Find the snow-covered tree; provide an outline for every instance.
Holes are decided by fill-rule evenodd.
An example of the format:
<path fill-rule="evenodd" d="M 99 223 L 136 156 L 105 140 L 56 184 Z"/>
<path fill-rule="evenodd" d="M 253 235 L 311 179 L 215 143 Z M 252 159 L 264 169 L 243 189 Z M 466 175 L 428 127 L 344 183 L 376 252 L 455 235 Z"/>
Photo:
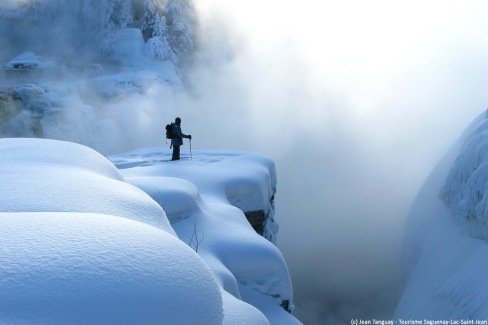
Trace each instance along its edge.
<path fill-rule="evenodd" d="M 195 10 L 191 1 L 192 0 L 168 0 L 164 12 L 167 21 L 168 35 L 168 40 L 172 49 L 181 62 L 185 64 L 191 61 L 192 54 L 195 48 L 194 42 L 196 19 Z"/>
<path fill-rule="evenodd" d="M 194 27 L 196 23 L 195 13 L 193 6 L 189 0 L 145 0 L 144 3 L 145 12 L 142 21 L 141 28 L 145 36 L 148 40 L 147 53 L 149 57 L 166 60 L 169 59 L 178 65 L 189 63 L 194 47 Z"/>
<path fill-rule="evenodd" d="M 114 37 L 117 30 L 127 28 L 132 21 L 131 0 L 103 0 L 100 2 L 101 24 L 101 31 L 103 36 L 103 40 L 101 43 L 100 48 L 102 52 L 107 55 L 111 55 L 113 50 L 114 42 Z"/>
<path fill-rule="evenodd" d="M 180 63 L 179 62 L 178 58 L 172 50 L 168 38 L 168 31 L 166 18 L 163 11 L 164 7 L 164 0 L 145 0 L 144 4 L 145 8 L 145 12 L 142 20 L 141 29 L 147 39 L 146 50 L 146 56 L 153 59 L 164 60 L 170 60 L 176 64 Z"/>
<path fill-rule="evenodd" d="M 115 30 L 125 28 L 132 22 L 131 4 L 131 0 L 104 0 L 100 2 L 101 6 L 101 26 L 104 31 L 109 33 Z"/>
<path fill-rule="evenodd" d="M 142 19 L 141 29 L 144 35 L 150 37 L 154 36 L 153 31 L 154 33 L 154 26 L 157 21 L 161 21 L 163 14 L 163 7 L 164 5 L 163 0 L 144 0 L 144 13 Z"/>
<path fill-rule="evenodd" d="M 179 64 L 179 60 L 171 48 L 171 46 L 167 38 L 167 31 L 166 18 L 163 16 L 156 16 L 153 26 L 153 36 L 147 41 L 146 48 L 146 56 L 153 59 L 164 60 L 170 60 L 177 65 Z"/>

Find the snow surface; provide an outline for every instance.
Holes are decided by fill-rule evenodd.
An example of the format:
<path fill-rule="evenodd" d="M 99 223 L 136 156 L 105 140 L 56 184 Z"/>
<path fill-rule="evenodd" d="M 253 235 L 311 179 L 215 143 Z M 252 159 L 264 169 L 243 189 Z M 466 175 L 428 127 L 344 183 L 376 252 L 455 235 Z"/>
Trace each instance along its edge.
<path fill-rule="evenodd" d="M 488 180 L 486 166 L 488 162 L 487 145 L 488 119 L 484 113 L 476 119 L 467 129 L 459 141 L 434 170 L 419 193 L 408 220 L 405 244 L 405 259 L 406 283 L 405 290 L 395 312 L 395 319 L 480 320 L 488 320 L 488 283 L 486 279 L 486 270 L 488 266 L 488 253 L 486 221 L 487 217 L 486 200 L 488 188 Z"/>
<path fill-rule="evenodd" d="M 216 324 L 222 321 L 222 305 L 220 292 L 210 271 L 197 255 L 173 235 L 149 225 L 122 217 L 91 213 L 19 212 L 15 213 L 0 213 L 0 323 L 6 324 Z"/>
<path fill-rule="evenodd" d="M 88 147 L 63 141 L 20 138 L 16 139 L 0 139 L 0 172 L 3 183 L 0 199 L 0 323 L 30 324 L 34 323 L 93 324 L 301 324 L 279 305 L 287 299 L 293 307 L 291 283 L 285 261 L 275 245 L 257 234 L 249 224 L 241 210 L 230 203 L 236 202 L 247 208 L 270 209 L 269 197 L 274 194 L 276 180 L 273 161 L 261 155 L 244 152 L 195 152 L 193 158 L 171 163 L 169 149 L 149 148 L 111 157 L 118 169 L 107 159 Z"/>

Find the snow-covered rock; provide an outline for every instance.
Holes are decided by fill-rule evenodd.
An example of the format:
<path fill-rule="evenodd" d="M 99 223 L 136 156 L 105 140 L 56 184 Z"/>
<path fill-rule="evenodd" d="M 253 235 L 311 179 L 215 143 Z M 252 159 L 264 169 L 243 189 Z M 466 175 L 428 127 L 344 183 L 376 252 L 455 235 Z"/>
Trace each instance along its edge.
<path fill-rule="evenodd" d="M 266 319 L 272 324 L 300 324 L 288 311 L 293 310 L 293 293 L 287 266 L 280 251 L 272 242 L 257 234 L 247 220 L 244 211 L 267 210 L 268 219 L 265 232 L 274 240 L 277 230 L 277 226 L 273 219 L 274 209 L 273 199 L 276 189 L 276 174 L 274 164 L 269 158 L 255 153 L 236 151 L 194 151 L 190 157 L 186 151 L 182 151 L 182 161 L 171 162 L 171 151 L 159 148 L 146 148 L 108 157 L 120 170 L 126 181 L 139 187 L 146 192 L 165 209 L 172 226 L 179 238 L 195 250 L 202 257 L 212 270 L 225 294 L 223 294 L 225 320 L 233 319 L 232 324 L 261 324 L 256 320 L 252 322 L 242 315 L 242 303 L 245 302 L 257 308 L 262 314 L 258 319 Z"/>
<path fill-rule="evenodd" d="M 54 61 L 45 61 L 42 57 L 31 52 L 25 52 L 20 54 L 12 59 L 6 64 L 6 68 L 11 69 L 38 69 L 50 67 L 54 65 Z"/>
<path fill-rule="evenodd" d="M 139 186 L 140 179 L 135 179 L 142 171 L 144 176 L 155 176 L 178 177 L 190 181 L 197 186 L 201 194 L 207 196 L 207 200 L 215 200 L 220 203 L 229 204 L 238 208 L 243 212 L 262 211 L 266 215 L 263 236 L 275 243 L 278 227 L 274 220 L 274 197 L 277 181 L 274 163 L 271 159 L 255 153 L 235 151 L 194 151 L 194 158 L 187 157 L 179 164 L 164 164 L 165 160 L 170 160 L 170 156 L 163 157 L 162 148 L 145 148 L 118 156 L 114 155 L 109 158 L 119 168 L 129 181 L 134 182 Z M 161 200 L 160 192 L 165 190 L 153 186 L 151 190 L 146 185 L 145 189 L 156 201 Z M 170 209 L 174 205 L 170 199 L 163 203 Z M 134 168 L 141 166 L 145 168 Z"/>
<path fill-rule="evenodd" d="M 487 231 L 486 225 L 487 215 L 486 202 L 488 183 L 487 163 L 488 125 L 487 114 L 481 114 L 467 129 L 459 141 L 434 170 L 419 193 L 411 211 L 407 224 L 404 260 L 406 276 L 405 290 L 396 310 L 395 319 L 423 319 L 484 320 L 488 319 L 488 283 L 485 279 L 488 258 Z"/>
<path fill-rule="evenodd" d="M 272 209 L 268 198 L 274 195 L 276 180 L 273 162 L 266 157 L 249 152 L 195 152 L 193 159 L 184 159 L 176 163 L 169 161 L 170 153 L 159 148 L 150 148 L 110 157 L 119 168 L 95 151 L 82 145 L 54 140 L 22 139 L 0 139 L 0 175 L 3 183 L 0 193 L 0 323 L 87 324 L 301 324 L 289 313 L 293 308 L 293 294 L 289 275 L 283 256 L 273 243 L 256 233 L 235 203 L 250 209 Z"/>

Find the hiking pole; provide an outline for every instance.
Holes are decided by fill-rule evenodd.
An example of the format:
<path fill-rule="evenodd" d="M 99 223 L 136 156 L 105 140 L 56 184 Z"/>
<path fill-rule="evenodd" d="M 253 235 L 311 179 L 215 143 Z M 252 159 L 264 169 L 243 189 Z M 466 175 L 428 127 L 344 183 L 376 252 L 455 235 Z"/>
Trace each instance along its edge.
<path fill-rule="evenodd" d="M 192 158 L 192 150 L 191 143 L 191 139 L 189 140 L 190 144 L 190 148 L 191 160 Z"/>

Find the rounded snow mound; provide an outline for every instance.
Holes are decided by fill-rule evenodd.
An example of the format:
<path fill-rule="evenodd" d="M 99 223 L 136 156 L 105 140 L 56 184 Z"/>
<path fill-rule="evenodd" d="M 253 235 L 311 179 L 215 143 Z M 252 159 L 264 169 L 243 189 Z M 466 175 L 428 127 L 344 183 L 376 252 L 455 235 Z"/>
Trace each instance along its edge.
<path fill-rule="evenodd" d="M 124 180 L 117 168 L 102 155 L 88 147 L 74 143 L 62 141 L 31 138 L 5 138 L 0 140 L 0 154 L 2 158 L 0 164 L 0 168 L 26 168 L 26 164 L 33 165 L 40 171 L 44 167 L 51 167 L 54 165 L 65 168 L 77 168 L 89 170 L 103 176 L 119 180 Z"/>
<path fill-rule="evenodd" d="M 140 189 L 125 182 L 116 168 L 104 157 L 90 148 L 76 144 L 62 141 L 39 139 L 0 139 L 0 175 L 3 185 L 0 191 L 0 212 L 76 212 L 106 214 L 140 221 L 157 227 L 170 233 L 174 234 L 163 209 Z"/>
<path fill-rule="evenodd" d="M 222 300 L 219 288 L 210 270 L 197 254 L 174 236 L 154 227 L 135 221 L 108 215 L 69 213 L 0 213 L 0 319 L 0 323 L 49 324 L 221 324 L 223 319 Z"/>
<path fill-rule="evenodd" d="M 200 210 L 200 204 L 203 204 L 197 187 L 192 183 L 182 179 L 170 177 L 127 177 L 126 181 L 140 188 L 149 195 L 162 206 L 170 222 L 173 223 L 194 215 Z"/>

